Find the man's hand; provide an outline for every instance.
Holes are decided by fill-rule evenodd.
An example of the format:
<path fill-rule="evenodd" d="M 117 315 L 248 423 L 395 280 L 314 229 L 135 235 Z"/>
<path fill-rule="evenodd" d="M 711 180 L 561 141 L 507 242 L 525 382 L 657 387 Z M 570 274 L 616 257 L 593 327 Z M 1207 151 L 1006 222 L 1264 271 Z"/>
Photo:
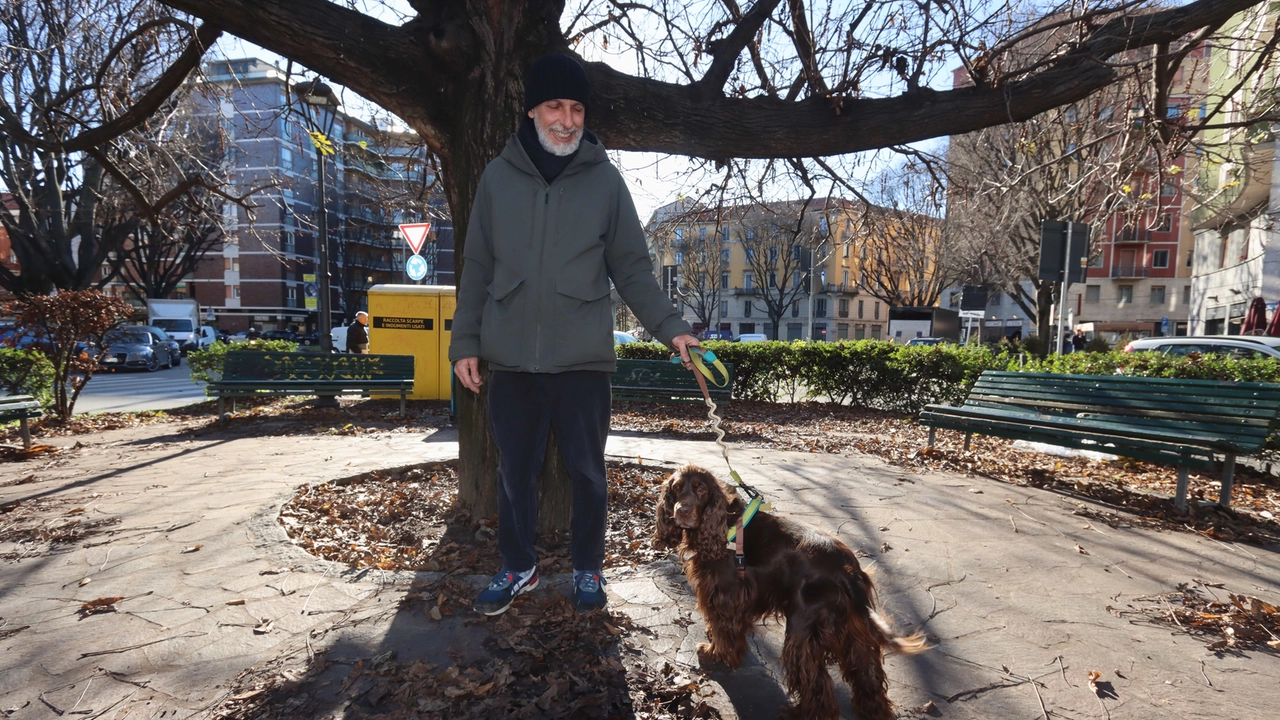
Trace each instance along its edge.
<path fill-rule="evenodd" d="M 462 358 L 454 363 L 454 372 L 464 386 L 473 392 L 478 394 L 483 383 L 479 371 L 479 361 L 477 357 Z"/>
<path fill-rule="evenodd" d="M 671 347 L 675 350 L 679 352 L 683 367 L 686 369 L 693 369 L 694 366 L 689 355 L 689 347 L 700 347 L 699 341 L 695 336 L 688 334 L 684 334 L 672 338 Z"/>

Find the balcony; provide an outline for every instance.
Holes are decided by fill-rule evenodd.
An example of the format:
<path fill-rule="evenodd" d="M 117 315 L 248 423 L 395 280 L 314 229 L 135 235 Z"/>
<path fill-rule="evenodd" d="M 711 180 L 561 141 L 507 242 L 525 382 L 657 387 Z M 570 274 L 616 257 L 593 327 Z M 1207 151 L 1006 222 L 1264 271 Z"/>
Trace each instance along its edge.
<path fill-rule="evenodd" d="M 1111 267 L 1110 278 L 1145 278 L 1150 277 L 1150 268 L 1142 265 L 1126 265 L 1122 264 Z"/>
<path fill-rule="evenodd" d="M 1152 231 L 1147 229 L 1128 228 L 1124 228 L 1114 235 L 1114 243 L 1147 243 L 1152 241 Z"/>

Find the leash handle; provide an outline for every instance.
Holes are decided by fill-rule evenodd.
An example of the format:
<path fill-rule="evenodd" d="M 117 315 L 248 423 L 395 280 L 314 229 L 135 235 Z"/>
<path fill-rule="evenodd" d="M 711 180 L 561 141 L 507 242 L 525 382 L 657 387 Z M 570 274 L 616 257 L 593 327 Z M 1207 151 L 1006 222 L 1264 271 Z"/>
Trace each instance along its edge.
<path fill-rule="evenodd" d="M 695 375 L 699 376 L 699 381 L 703 376 L 718 388 L 726 387 L 729 382 L 729 375 L 727 369 L 724 365 L 711 350 L 705 350 L 697 346 L 687 348 L 691 360 L 695 367 Z M 707 362 L 718 371 L 722 380 L 717 382 L 715 376 L 708 367 Z M 682 359 L 676 354 L 669 359 L 672 364 L 682 364 Z"/>

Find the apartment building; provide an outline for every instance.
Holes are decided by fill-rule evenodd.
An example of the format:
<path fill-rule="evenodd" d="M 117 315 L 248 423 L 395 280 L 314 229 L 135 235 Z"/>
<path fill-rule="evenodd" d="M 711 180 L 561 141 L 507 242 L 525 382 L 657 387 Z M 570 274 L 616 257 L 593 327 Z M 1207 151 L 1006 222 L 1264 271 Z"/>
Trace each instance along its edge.
<path fill-rule="evenodd" d="M 315 150 L 308 133 L 314 127 L 302 113 L 290 83 L 304 78 L 288 78 L 282 69 L 259 59 L 239 59 L 206 64 L 204 81 L 216 87 L 199 111 L 217 118 L 233 192 L 275 183 L 255 196 L 253 215 L 230 201 L 223 206 L 224 244 L 209 254 L 180 293 L 199 300 L 207 321 L 230 333 L 250 328 L 288 328 L 311 332 L 317 325 L 317 312 L 307 298 L 315 293 L 318 268 L 316 211 L 319 205 Z M 425 151 L 412 132 L 357 118 L 339 109 L 328 134 L 337 152 L 326 161 L 326 172 L 332 323 L 344 323 L 367 306 L 366 289 L 377 283 L 409 283 L 403 267 L 410 251 L 397 229 L 400 223 L 431 222 L 433 226 L 423 253 L 430 269 L 425 284 L 453 284 L 453 232 L 442 195 L 432 192 L 424 202 L 413 200 L 412 188 L 432 181 Z"/>
<path fill-rule="evenodd" d="M 711 209 L 675 202 L 657 210 L 646 228 L 656 275 L 697 333 L 729 338 L 756 333 L 781 340 L 822 340 L 887 339 L 888 304 L 867 294 L 863 287 L 857 235 L 859 204 L 830 197 L 809 202 L 791 201 Z"/>

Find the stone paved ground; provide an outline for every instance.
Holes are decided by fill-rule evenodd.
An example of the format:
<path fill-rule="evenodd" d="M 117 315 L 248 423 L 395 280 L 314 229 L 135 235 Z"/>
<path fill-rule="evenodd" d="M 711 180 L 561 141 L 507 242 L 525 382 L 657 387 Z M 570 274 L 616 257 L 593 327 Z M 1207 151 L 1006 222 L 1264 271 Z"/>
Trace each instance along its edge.
<path fill-rule="evenodd" d="M 55 441 L 74 448 L 54 457 L 0 465 L 0 505 L 17 500 L 36 507 L 49 527 L 73 520 L 108 523 L 54 552 L 0 542 L 0 710 L 14 717 L 184 718 L 205 716 L 231 680 L 248 668 L 270 666 L 287 677 L 324 652 L 331 681 L 390 649 L 431 662 L 478 651 L 465 618 L 437 620 L 396 610 L 414 575 L 349 569 L 312 558 L 290 544 L 273 517 L 296 486 L 457 455 L 450 432 L 272 436 L 261 432 L 183 432 L 191 426 L 170 423 Z M 1280 605 L 1280 549 L 1224 544 L 1198 535 L 1101 526 L 1075 514 L 1079 499 L 952 474 L 915 474 L 866 456 L 809 454 L 737 449 L 734 464 L 785 513 L 828 529 L 868 555 L 885 609 L 907 630 L 921 629 L 938 639 L 933 651 L 889 660 L 892 697 L 907 709 L 933 700 L 937 717 L 956 718 L 1218 718 L 1270 720 L 1280 684 L 1280 658 L 1271 652 L 1210 652 L 1204 641 L 1123 613 L 1134 600 L 1197 579 Z M 704 628 L 678 570 L 667 562 L 611 576 L 614 607 L 648 629 L 629 640 L 650 664 L 690 664 Z M 777 669 L 781 627 L 760 627 L 747 665 L 735 672 L 712 669 L 708 691 L 727 717 L 771 718 L 784 697 Z M 672 463 L 694 461 L 719 470 L 714 445 L 621 434 L 610 439 L 609 452 L 619 458 Z M 1087 686 L 1087 671 L 1098 670 L 1115 694 L 1103 708 Z M 117 611 L 80 617 L 82 603 L 115 595 Z M 543 592 L 564 591 L 565 578 L 559 580 Z M 330 714 L 342 715 L 336 695 Z"/>

